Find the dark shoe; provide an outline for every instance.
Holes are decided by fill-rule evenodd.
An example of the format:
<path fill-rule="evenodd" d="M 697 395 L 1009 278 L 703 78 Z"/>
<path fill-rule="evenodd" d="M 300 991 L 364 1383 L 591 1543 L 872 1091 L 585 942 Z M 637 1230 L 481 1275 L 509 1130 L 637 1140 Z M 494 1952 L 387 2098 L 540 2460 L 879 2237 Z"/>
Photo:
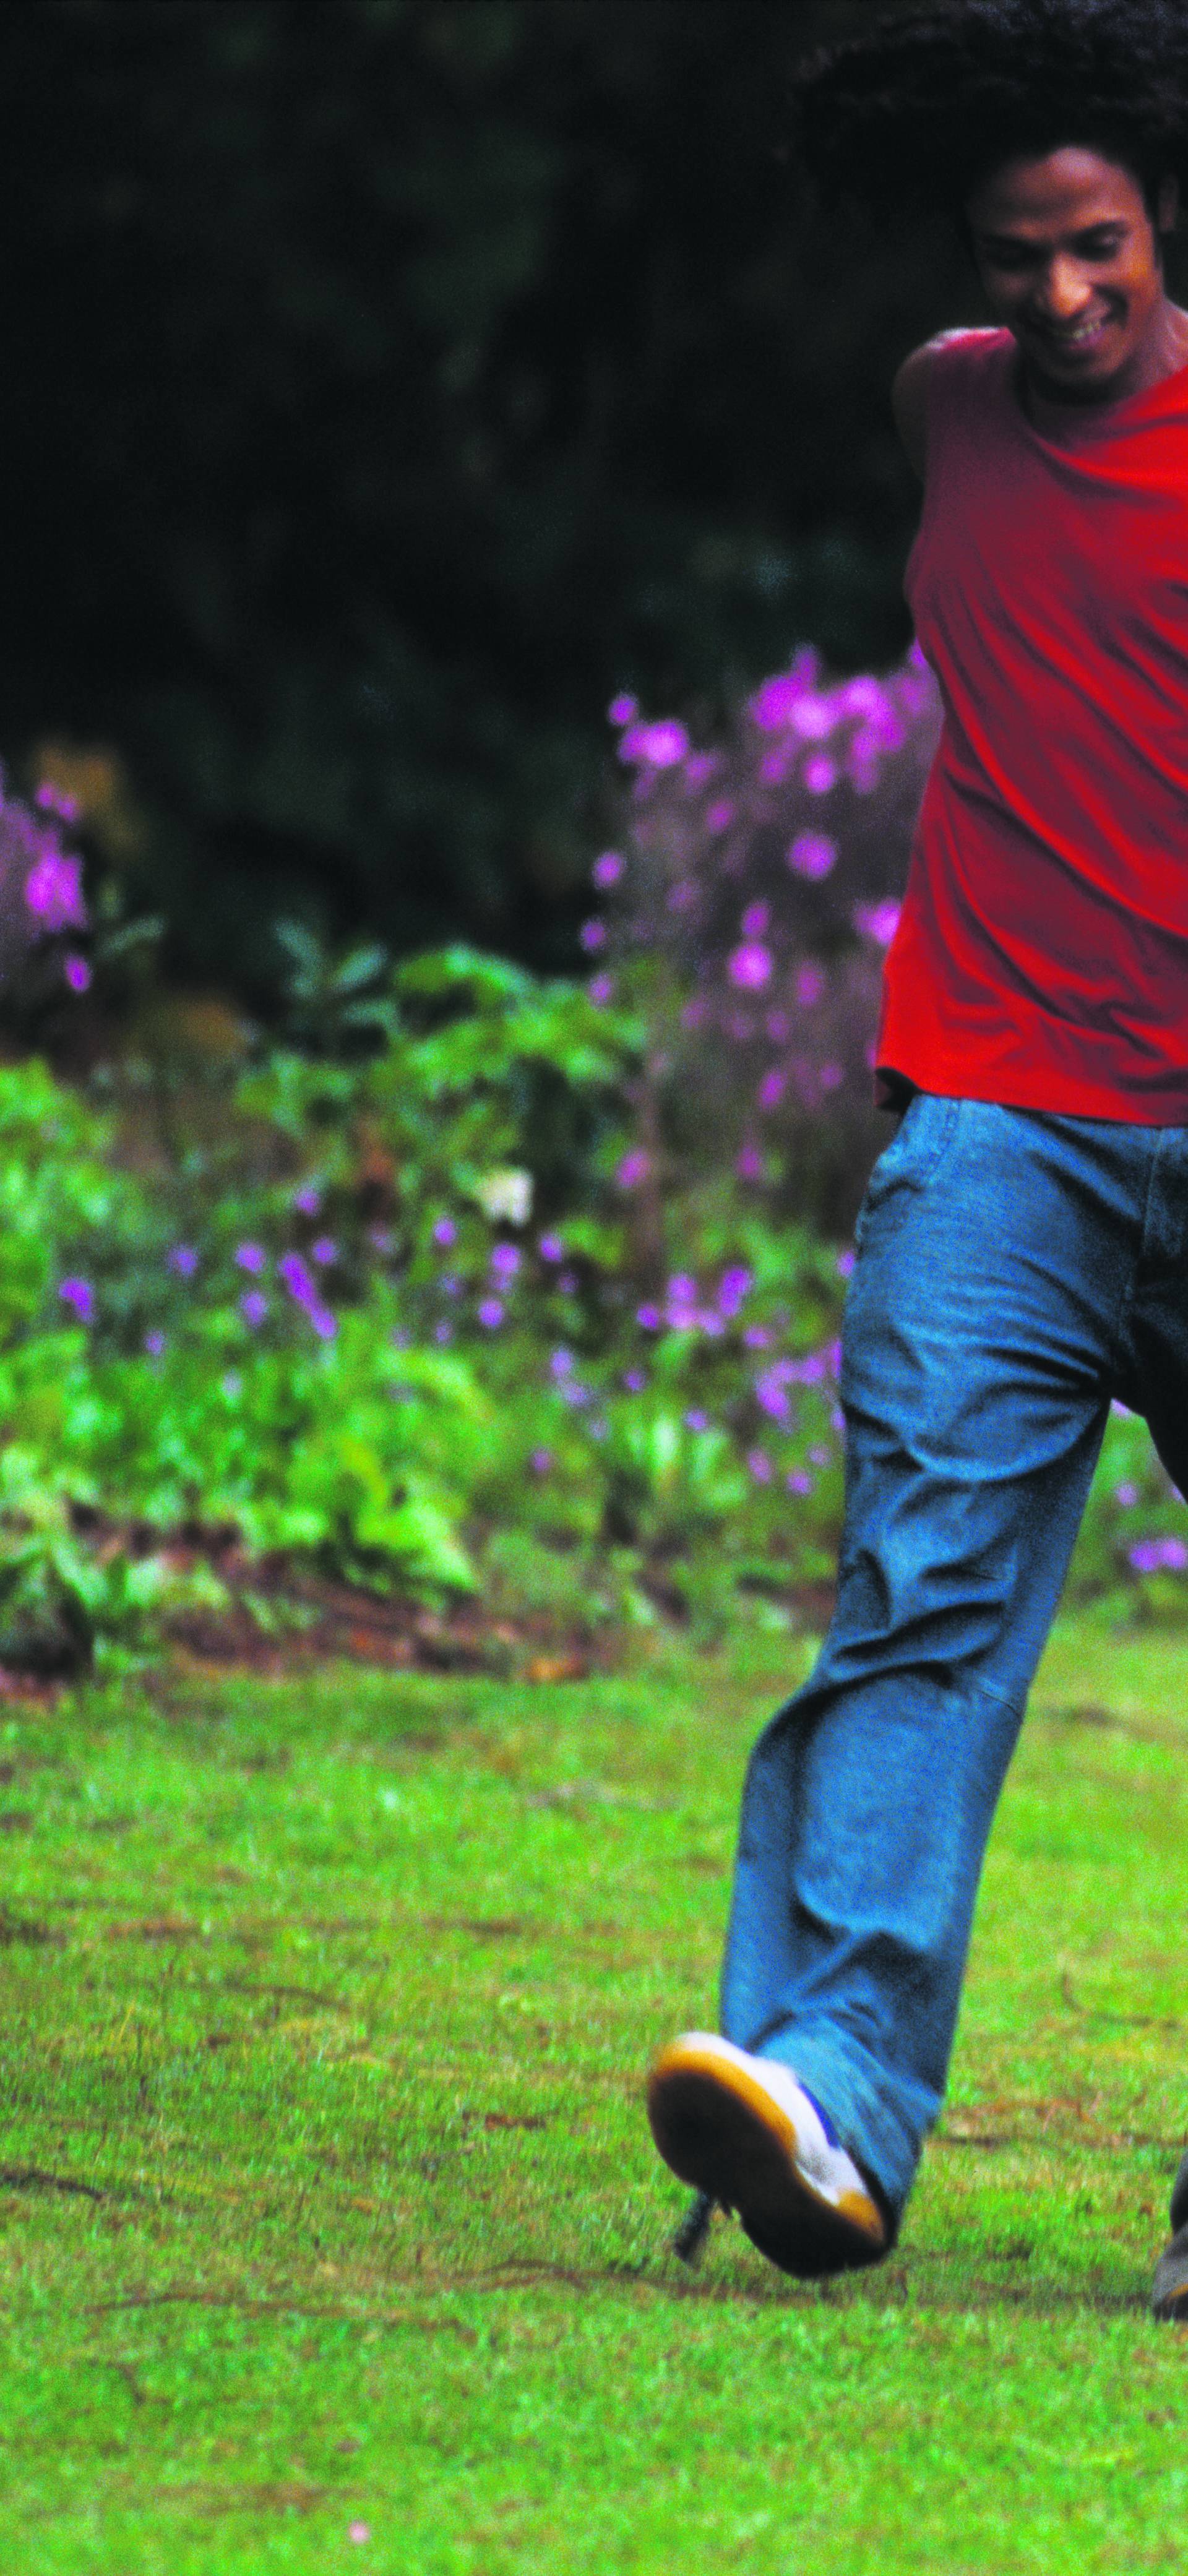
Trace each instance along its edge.
<path fill-rule="evenodd" d="M 817 2105 L 786 2067 L 751 2055 L 712 2033 L 689 2033 L 663 2050 L 652 2068 L 648 2092 L 649 2117 L 657 2149 L 674 2172 L 710 2201 L 734 2210 L 751 2241 L 781 2270 L 801 2278 L 823 2277 L 876 2262 L 888 2249 L 892 2233 L 868 2186 Z"/>
<path fill-rule="evenodd" d="M 1188 2323 L 1188 2157 L 1187 2153 L 1182 2160 L 1172 2193 L 1170 2215 L 1174 2232 L 1158 2263 L 1152 2288 L 1151 2309 L 1153 2316 L 1160 2321 Z"/>
<path fill-rule="evenodd" d="M 1188 2152 L 1186 2152 L 1180 2166 L 1171 2196 L 1170 2213 L 1173 2230 L 1178 2231 L 1188 2224 Z"/>

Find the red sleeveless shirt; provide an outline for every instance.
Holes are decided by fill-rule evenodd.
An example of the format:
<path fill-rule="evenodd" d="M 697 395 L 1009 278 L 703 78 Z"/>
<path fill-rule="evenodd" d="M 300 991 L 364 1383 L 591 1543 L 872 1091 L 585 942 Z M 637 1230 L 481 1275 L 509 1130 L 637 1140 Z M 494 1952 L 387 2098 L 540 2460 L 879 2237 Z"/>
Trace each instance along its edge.
<path fill-rule="evenodd" d="M 901 921 L 888 956 L 877 1066 L 926 1090 L 1069 1114 L 1154 1124 L 1188 1123 L 1188 368 L 1146 393 L 1070 423 L 1068 445 L 1055 445 L 1029 424 L 1016 391 L 1016 346 L 1007 332 L 965 332 L 937 351 L 932 368 L 924 514 L 906 580 L 920 644 L 939 681 L 946 720 L 919 818 Z"/>

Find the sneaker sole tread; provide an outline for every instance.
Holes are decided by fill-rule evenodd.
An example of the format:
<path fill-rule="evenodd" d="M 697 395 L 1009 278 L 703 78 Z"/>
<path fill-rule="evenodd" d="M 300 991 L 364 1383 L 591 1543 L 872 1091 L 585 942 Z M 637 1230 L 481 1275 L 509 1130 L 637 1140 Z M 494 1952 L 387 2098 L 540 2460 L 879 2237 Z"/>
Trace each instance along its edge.
<path fill-rule="evenodd" d="M 679 2042 L 656 2060 L 649 2086 L 648 2111 L 657 2150 L 679 2178 L 734 2210 L 751 2242 L 778 2268 L 799 2278 L 818 2278 L 875 2263 L 888 2251 L 881 2219 L 872 2201 L 853 2193 L 834 2203 L 822 2195 L 796 2163 L 799 2145 L 794 2123 L 743 2068 Z"/>

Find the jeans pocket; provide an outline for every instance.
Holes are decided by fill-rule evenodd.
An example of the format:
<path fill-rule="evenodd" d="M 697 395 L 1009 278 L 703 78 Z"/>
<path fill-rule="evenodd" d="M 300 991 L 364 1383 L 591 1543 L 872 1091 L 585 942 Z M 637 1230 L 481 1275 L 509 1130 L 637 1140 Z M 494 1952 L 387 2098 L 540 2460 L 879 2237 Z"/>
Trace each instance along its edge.
<path fill-rule="evenodd" d="M 896 1133 L 874 1165 L 858 1217 L 855 1239 L 859 1247 L 870 1217 L 897 1192 L 921 1194 L 931 1185 L 955 1137 L 961 1105 L 960 1099 L 920 1093 L 913 1095 Z"/>

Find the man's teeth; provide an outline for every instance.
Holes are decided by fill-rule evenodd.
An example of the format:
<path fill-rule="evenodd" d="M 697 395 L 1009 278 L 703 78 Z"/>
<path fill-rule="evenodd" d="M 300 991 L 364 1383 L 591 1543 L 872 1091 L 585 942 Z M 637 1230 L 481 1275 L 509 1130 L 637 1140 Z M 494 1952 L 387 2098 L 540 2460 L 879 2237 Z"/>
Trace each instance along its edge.
<path fill-rule="evenodd" d="M 1105 326 L 1105 316 L 1094 321 L 1070 330 L 1058 332 L 1050 332 L 1048 336 L 1055 346 L 1063 348 L 1081 345 L 1097 336 Z"/>

